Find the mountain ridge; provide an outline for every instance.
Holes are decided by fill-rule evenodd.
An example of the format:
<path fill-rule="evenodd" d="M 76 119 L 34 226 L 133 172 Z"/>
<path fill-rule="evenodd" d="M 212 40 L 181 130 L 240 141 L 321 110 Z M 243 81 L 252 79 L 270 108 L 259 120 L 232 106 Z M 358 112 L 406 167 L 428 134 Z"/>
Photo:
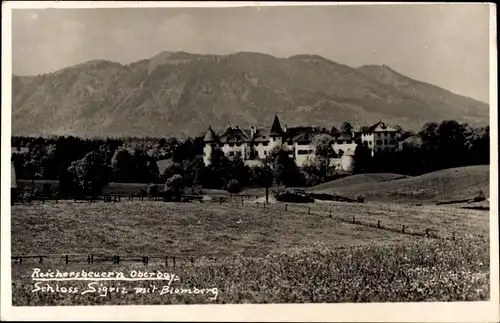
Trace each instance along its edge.
<path fill-rule="evenodd" d="M 488 104 L 462 96 L 428 83 L 412 79 L 384 65 L 364 65 L 354 68 L 331 61 L 321 56 L 304 54 L 278 58 L 268 54 L 252 52 L 239 52 L 226 55 L 207 55 L 164 51 L 150 58 L 127 64 L 122 64 L 108 60 L 93 60 L 37 76 L 12 76 L 12 135 L 31 135 L 128 136 L 193 136 L 204 132 L 209 124 L 221 130 L 229 123 L 245 126 L 253 124 L 268 124 L 275 113 L 279 113 L 282 123 L 292 126 L 315 124 L 329 128 L 347 120 L 358 126 L 374 123 L 381 118 L 409 129 L 419 130 L 424 122 L 451 119 L 478 124 L 488 124 Z"/>

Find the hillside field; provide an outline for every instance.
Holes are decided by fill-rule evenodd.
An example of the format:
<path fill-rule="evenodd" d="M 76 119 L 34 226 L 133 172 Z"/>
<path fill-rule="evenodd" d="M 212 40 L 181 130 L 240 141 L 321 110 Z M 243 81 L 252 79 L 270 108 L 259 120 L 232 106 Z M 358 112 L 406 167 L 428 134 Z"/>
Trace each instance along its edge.
<path fill-rule="evenodd" d="M 30 292 L 34 285 L 29 281 L 32 268 L 70 270 L 129 270 L 172 271 L 181 277 L 182 286 L 219 287 L 218 300 L 209 300 L 206 295 L 111 295 L 101 297 L 94 294 L 78 295 L 51 295 L 48 302 L 53 305 L 92 304 L 125 304 L 131 299 L 146 304 L 160 304 L 200 302 L 204 303 L 321 302 L 346 302 L 420 300 L 476 300 L 488 298 L 489 287 L 488 214 L 484 212 L 431 206 L 413 207 L 394 204 L 361 204 L 327 203 L 314 205 L 308 215 L 304 205 L 286 206 L 278 202 L 264 207 L 251 201 L 222 203 L 188 203 L 142 202 L 94 203 L 63 201 L 56 203 L 12 206 L 12 254 L 47 254 L 98 253 L 141 256 L 178 256 L 177 268 L 173 269 L 159 262 L 153 262 L 147 267 L 138 262 L 114 264 L 97 262 L 91 265 L 84 262 L 64 264 L 63 259 L 47 259 L 40 265 L 37 259 L 27 259 L 22 264 L 12 263 L 14 303 L 20 305 L 47 303 L 47 298 Z M 407 225 L 407 233 L 431 228 L 443 237 L 455 231 L 456 241 L 437 240 L 339 221 L 353 216 L 365 223 L 380 220 L 384 227 Z M 193 265 L 186 258 L 192 256 L 196 260 Z"/>
<path fill-rule="evenodd" d="M 476 165 L 442 170 L 429 173 L 420 176 L 401 178 L 401 175 L 391 174 L 364 174 L 351 176 L 330 182 L 321 184 L 309 190 L 316 192 L 333 193 L 348 197 L 364 196 L 367 201 L 399 202 L 402 203 L 407 202 L 414 203 L 419 201 L 434 202 L 441 200 L 472 198 L 481 190 L 487 198 L 490 192 L 489 181 L 490 174 L 489 165 Z"/>

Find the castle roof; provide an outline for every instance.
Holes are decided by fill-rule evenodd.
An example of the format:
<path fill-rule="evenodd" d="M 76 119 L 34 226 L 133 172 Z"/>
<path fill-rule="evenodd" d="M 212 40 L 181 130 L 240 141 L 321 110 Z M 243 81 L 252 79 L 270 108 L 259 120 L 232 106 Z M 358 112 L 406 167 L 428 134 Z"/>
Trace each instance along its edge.
<path fill-rule="evenodd" d="M 283 131 L 281 127 L 279 119 L 277 115 L 275 115 L 274 120 L 269 133 L 269 136 L 281 136 L 283 135 Z"/>
<path fill-rule="evenodd" d="M 230 127 L 226 129 L 226 130 L 220 137 L 219 139 L 221 143 L 241 143 L 250 141 L 251 139 L 248 133 L 237 127 L 235 128 Z"/>
<path fill-rule="evenodd" d="M 210 125 L 204 137 L 204 142 L 213 142 L 217 141 L 217 137 L 211 127 Z"/>
<path fill-rule="evenodd" d="M 288 128 L 286 134 L 285 132 L 284 141 L 312 141 L 313 137 L 321 133 L 320 129 L 313 127 L 290 127 L 292 128 Z"/>
<path fill-rule="evenodd" d="M 371 126 L 365 131 L 366 133 L 381 132 L 393 132 L 397 131 L 397 130 L 387 125 L 382 121 L 380 121 L 375 124 Z"/>
<path fill-rule="evenodd" d="M 256 142 L 269 142 L 269 138 L 268 133 L 269 135 L 270 131 L 269 129 L 256 129 L 256 131 L 253 137 L 253 141 Z"/>

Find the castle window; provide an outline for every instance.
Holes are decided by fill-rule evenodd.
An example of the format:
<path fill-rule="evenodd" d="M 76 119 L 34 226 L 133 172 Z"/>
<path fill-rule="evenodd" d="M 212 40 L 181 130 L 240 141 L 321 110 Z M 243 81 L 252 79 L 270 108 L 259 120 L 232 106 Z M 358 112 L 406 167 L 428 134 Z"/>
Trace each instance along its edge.
<path fill-rule="evenodd" d="M 298 150 L 298 155 L 304 155 L 308 154 L 308 151 L 306 150 Z"/>
<path fill-rule="evenodd" d="M 229 147 L 234 147 L 234 143 L 229 143 L 229 145 L 228 143 Z"/>
<path fill-rule="evenodd" d="M 264 155 L 266 156 L 267 155 L 267 151 L 264 151 Z"/>
<path fill-rule="evenodd" d="M 353 142 L 351 140 L 347 140 L 346 143 L 346 144 L 350 144 Z"/>
<path fill-rule="evenodd" d="M 385 146 L 386 145 L 388 144 L 388 140 L 386 138 L 384 141 Z"/>
<path fill-rule="evenodd" d="M 241 143 L 236 143 L 236 147 L 240 147 L 241 145 Z"/>
<path fill-rule="evenodd" d="M 396 140 L 390 140 L 390 144 L 393 145 L 397 144 L 396 143 Z"/>
<path fill-rule="evenodd" d="M 268 142 L 264 142 L 263 145 L 264 146 L 268 146 Z"/>
<path fill-rule="evenodd" d="M 376 144 L 378 145 L 382 145 L 382 140 L 376 140 Z"/>
<path fill-rule="evenodd" d="M 343 140 L 338 140 L 338 144 L 343 144 Z"/>
<path fill-rule="evenodd" d="M 395 133 L 393 132 L 392 131 L 390 135 L 393 139 L 395 137 Z"/>
<path fill-rule="evenodd" d="M 216 148 L 218 146 L 216 144 L 212 143 L 211 146 L 212 148 Z"/>
<path fill-rule="evenodd" d="M 234 152 L 232 151 L 230 151 L 229 154 L 229 156 L 234 156 Z"/>

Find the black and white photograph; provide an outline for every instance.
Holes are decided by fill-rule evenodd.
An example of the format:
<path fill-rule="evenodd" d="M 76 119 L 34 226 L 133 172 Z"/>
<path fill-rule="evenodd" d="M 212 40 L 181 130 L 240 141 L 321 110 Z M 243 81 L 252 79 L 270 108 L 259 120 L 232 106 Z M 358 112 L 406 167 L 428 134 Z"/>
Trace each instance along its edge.
<path fill-rule="evenodd" d="M 129 311 L 135 320 L 165 318 L 177 320 L 310 320 L 427 321 L 435 313 L 434 321 L 498 321 L 498 172 L 495 4 L 482 3 L 317 3 L 157 2 L 10 2 L 3 3 L 2 35 L 2 319 L 57 317 L 54 307 L 66 313 L 65 319 L 103 319 L 96 314 L 114 306 L 107 317 L 127 319 Z M 158 315 L 136 306 L 153 306 Z M 170 307 L 185 314 L 171 316 Z M 417 306 L 407 311 L 398 306 Z"/>

